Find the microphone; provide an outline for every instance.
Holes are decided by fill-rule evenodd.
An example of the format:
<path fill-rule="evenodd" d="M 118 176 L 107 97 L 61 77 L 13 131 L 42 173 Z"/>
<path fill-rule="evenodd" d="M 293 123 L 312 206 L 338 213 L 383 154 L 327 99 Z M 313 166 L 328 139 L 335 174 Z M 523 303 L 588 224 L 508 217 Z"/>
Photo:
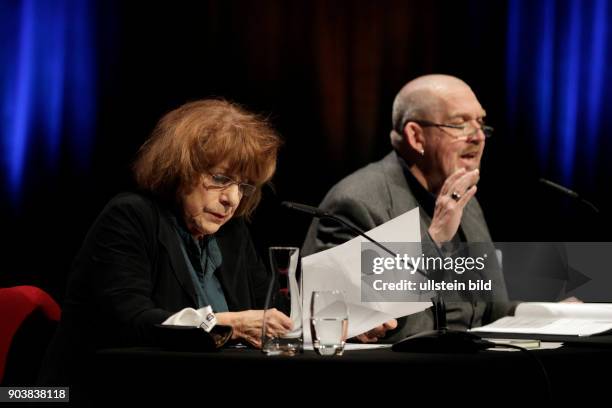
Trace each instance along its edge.
<path fill-rule="evenodd" d="M 546 179 L 540 177 L 539 182 L 568 196 L 574 199 L 578 200 L 587 206 L 597 214 L 600 214 L 600 210 L 593 204 L 589 201 L 583 198 L 576 192 L 568 188 Z"/>
<path fill-rule="evenodd" d="M 310 215 L 317 218 L 326 217 L 335 217 L 329 213 L 322 210 L 317 207 L 315 207 L 303 204 L 287 201 L 283 201 L 280 205 L 286 208 L 299 211 Z"/>
<path fill-rule="evenodd" d="M 398 352 L 440 352 L 445 353 L 466 352 L 474 352 L 494 347 L 494 343 L 487 341 L 472 333 L 448 329 L 446 325 L 446 309 L 444 300 L 440 291 L 438 291 L 436 297 L 431 299 L 434 307 L 434 330 L 422 332 L 398 341 L 392 346 L 392 350 Z M 325 218 L 333 220 L 348 228 L 356 235 L 362 236 L 395 257 L 397 254 L 367 235 L 364 231 L 336 216 L 319 208 L 292 202 L 282 201 L 281 206 L 304 213 L 317 218 Z M 418 273 L 429 279 L 428 274 L 419 268 L 414 268 Z M 434 242 L 437 251 L 440 256 L 441 252 Z"/>
<path fill-rule="evenodd" d="M 317 207 L 314 207 L 307 205 L 288 201 L 284 201 L 280 204 L 285 208 L 298 211 L 309 215 L 316 218 L 325 218 L 333 220 L 348 228 L 353 234 L 362 236 L 370 241 L 391 255 L 395 257 L 396 253 L 387 248 L 377 241 L 370 237 L 362 230 L 334 215 L 322 210 Z M 427 274 L 419 269 L 416 270 L 427 278 Z"/>

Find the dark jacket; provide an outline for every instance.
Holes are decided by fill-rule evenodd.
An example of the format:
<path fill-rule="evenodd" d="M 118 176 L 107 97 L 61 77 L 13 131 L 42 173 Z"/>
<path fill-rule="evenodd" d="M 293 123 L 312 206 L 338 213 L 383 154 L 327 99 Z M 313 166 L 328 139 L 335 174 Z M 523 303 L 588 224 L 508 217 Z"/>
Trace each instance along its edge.
<path fill-rule="evenodd" d="M 196 294 L 171 218 L 171 211 L 148 196 L 134 193 L 125 193 L 117 196 L 108 203 L 91 228 L 74 262 L 58 330 L 50 346 L 40 376 L 41 384 L 73 384 L 87 367 L 89 359 L 96 350 L 105 348 L 150 345 L 155 343 L 152 327 L 185 307 L 197 308 Z M 215 273 L 221 284 L 230 311 L 262 309 L 268 282 L 268 274 L 256 252 L 243 218 L 229 220 L 215 235 L 224 261 Z"/>

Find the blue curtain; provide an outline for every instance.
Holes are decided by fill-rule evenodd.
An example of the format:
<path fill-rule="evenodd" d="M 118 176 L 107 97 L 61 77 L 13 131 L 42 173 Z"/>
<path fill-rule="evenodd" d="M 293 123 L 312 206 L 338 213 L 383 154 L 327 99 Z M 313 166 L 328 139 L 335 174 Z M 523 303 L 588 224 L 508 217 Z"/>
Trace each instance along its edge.
<path fill-rule="evenodd" d="M 507 92 L 509 133 L 518 138 L 523 131 L 531 137 L 537 156 L 541 175 L 568 185 L 582 184 L 582 188 L 591 189 L 598 163 L 606 153 L 600 151 L 604 143 L 604 135 L 611 130 L 612 108 L 606 92 L 612 84 L 612 77 L 606 68 L 612 55 L 607 49 L 612 44 L 608 27 L 611 11 L 607 0 L 510 0 L 508 4 L 507 69 Z"/>
<path fill-rule="evenodd" d="M 88 167 L 95 127 L 96 76 L 95 53 L 95 24 L 92 0 L 61 0 L 49 1 L 23 0 L 19 1 L 3 1 L 0 7 L 0 148 L 3 180 L 12 203 L 18 204 L 22 193 L 25 177 L 28 170 L 44 173 L 57 171 L 60 161 L 60 154 L 68 154 L 74 164 L 82 170 Z M 33 163 L 36 156 L 35 151 L 43 152 L 42 163 Z"/>

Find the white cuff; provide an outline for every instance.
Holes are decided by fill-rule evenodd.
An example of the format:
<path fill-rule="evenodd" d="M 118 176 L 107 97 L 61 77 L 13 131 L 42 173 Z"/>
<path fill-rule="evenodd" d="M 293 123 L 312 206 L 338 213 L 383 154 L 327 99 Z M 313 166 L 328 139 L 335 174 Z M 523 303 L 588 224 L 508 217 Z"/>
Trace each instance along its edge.
<path fill-rule="evenodd" d="M 185 308 L 171 316 L 162 323 L 162 325 L 169 325 L 190 326 L 199 327 L 209 333 L 217 323 L 217 320 L 210 305 L 197 310 L 192 308 Z"/>

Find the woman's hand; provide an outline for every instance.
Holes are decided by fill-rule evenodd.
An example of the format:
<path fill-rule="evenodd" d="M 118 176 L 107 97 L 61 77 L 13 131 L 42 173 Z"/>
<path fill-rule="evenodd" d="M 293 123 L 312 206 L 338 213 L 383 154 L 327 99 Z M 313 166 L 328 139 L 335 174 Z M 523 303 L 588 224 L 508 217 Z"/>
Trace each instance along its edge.
<path fill-rule="evenodd" d="M 263 321 L 263 310 L 250 310 L 239 312 L 225 312 L 216 314 L 218 324 L 231 326 L 233 329 L 233 334 L 232 339 L 244 339 L 257 348 L 262 348 L 261 340 Z M 289 332 L 293 327 L 292 321 L 283 313 L 274 308 L 268 311 L 267 328 L 267 332 L 273 335 L 280 335 Z"/>

